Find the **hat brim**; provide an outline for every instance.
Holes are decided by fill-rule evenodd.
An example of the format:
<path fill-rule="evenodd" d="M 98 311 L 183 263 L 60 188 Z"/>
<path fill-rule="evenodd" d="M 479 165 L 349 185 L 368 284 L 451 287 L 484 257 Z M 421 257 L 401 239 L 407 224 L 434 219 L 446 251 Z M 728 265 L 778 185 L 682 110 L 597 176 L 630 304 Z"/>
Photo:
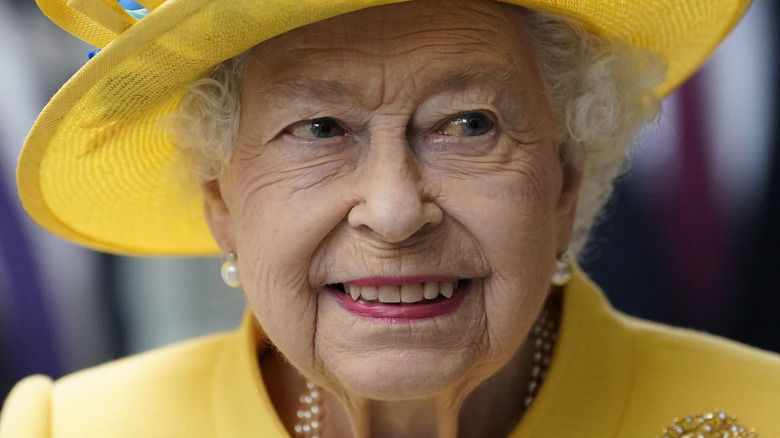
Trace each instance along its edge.
<path fill-rule="evenodd" d="M 189 84 L 208 73 L 216 64 L 286 31 L 359 9 L 393 3 L 386 0 L 146 0 L 138 1 L 152 12 L 137 23 L 101 0 L 38 0 L 42 10 L 63 28 L 103 49 L 68 81 L 45 107 L 31 131 L 20 156 L 17 178 L 21 200 L 28 213 L 43 227 L 64 238 L 84 246 L 113 253 L 140 255 L 207 255 L 219 253 L 203 218 L 203 203 L 198 182 L 190 174 L 165 126 L 166 117 L 176 111 Z M 582 22 L 591 32 L 619 37 L 632 46 L 645 48 L 666 57 L 668 72 L 656 93 L 662 97 L 695 72 L 748 8 L 750 0 L 514 0 L 507 3 L 567 16 Z M 82 4 L 80 11 L 65 5 Z"/>

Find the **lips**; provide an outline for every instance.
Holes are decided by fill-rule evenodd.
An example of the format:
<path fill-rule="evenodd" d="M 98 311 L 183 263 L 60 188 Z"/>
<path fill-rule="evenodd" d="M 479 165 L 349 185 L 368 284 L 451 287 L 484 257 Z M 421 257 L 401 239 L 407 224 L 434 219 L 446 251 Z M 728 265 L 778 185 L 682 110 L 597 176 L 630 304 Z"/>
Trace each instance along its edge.
<path fill-rule="evenodd" d="M 331 292 L 331 296 L 346 310 L 362 318 L 386 320 L 392 322 L 404 322 L 435 317 L 453 313 L 460 307 L 469 291 L 471 281 L 467 279 L 453 279 L 447 278 L 426 278 L 427 281 L 414 281 L 420 278 L 388 279 L 368 279 L 347 283 L 331 284 L 328 288 Z"/>

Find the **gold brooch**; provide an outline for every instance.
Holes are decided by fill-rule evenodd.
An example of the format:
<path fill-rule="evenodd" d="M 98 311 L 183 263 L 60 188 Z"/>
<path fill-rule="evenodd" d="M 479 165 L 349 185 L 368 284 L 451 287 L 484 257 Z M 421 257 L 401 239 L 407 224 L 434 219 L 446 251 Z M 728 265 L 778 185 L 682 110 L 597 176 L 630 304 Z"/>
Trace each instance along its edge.
<path fill-rule="evenodd" d="M 750 429 L 738 424 L 736 418 L 723 412 L 715 412 L 689 416 L 682 419 L 675 419 L 673 424 L 663 430 L 660 438 L 760 438 L 754 429 Z"/>

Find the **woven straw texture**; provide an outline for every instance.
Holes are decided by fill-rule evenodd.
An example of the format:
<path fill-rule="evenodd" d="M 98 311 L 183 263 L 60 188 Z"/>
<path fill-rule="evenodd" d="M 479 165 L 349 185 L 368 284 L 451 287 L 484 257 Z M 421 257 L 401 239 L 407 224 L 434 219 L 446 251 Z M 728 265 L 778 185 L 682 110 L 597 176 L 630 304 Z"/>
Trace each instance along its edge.
<path fill-rule="evenodd" d="M 151 13 L 139 22 L 122 10 L 114 0 L 38 0 L 40 8 L 56 23 L 83 40 L 102 48 L 51 100 L 37 120 L 22 151 L 17 176 L 20 195 L 26 210 L 41 226 L 80 245 L 113 253 L 143 255 L 203 255 L 219 253 L 203 219 L 203 207 L 198 183 L 190 175 L 165 129 L 165 117 L 176 110 L 188 85 L 209 72 L 214 65 L 282 32 L 333 16 L 394 1 L 380 0 L 138 0 Z M 633 46 L 644 47 L 666 56 L 668 63 L 668 76 L 656 92 L 664 96 L 692 74 L 704 61 L 747 9 L 749 0 L 516 0 L 509 3 L 566 15 L 584 22 L 592 32 L 620 36 Z"/>

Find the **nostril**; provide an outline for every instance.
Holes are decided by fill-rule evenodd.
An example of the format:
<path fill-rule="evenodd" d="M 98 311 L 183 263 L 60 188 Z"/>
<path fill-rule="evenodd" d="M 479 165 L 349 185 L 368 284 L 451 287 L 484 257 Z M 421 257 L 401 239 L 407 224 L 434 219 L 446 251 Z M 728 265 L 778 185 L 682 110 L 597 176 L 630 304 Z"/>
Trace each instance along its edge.
<path fill-rule="evenodd" d="M 377 235 L 379 239 L 387 242 L 398 243 L 408 239 L 423 230 L 437 225 L 442 221 L 444 214 L 441 208 L 435 203 L 409 199 L 404 202 L 393 202 L 392 196 L 383 198 L 371 199 L 354 206 L 347 217 L 348 222 L 352 228 L 370 230 Z"/>

